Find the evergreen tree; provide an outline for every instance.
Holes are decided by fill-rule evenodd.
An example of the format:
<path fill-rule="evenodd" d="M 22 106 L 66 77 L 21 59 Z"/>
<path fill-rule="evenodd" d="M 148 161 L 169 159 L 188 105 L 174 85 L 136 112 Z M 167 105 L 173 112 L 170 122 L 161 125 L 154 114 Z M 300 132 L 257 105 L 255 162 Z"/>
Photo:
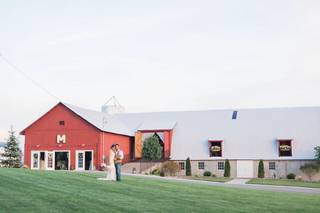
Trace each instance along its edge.
<path fill-rule="evenodd" d="M 192 175 L 191 170 L 191 164 L 189 156 L 186 160 L 186 176 L 191 176 Z"/>
<path fill-rule="evenodd" d="M 259 161 L 258 170 L 258 178 L 264 178 L 265 173 L 264 168 L 264 164 L 262 160 Z"/>
<path fill-rule="evenodd" d="M 225 162 L 224 173 L 224 177 L 230 177 L 230 172 L 231 168 L 230 167 L 230 163 L 228 159 L 227 158 Z"/>
<path fill-rule="evenodd" d="M 6 144 L 4 148 L 4 152 L 3 156 L 4 158 L 1 163 L 6 167 L 14 168 L 18 168 L 21 167 L 21 151 L 19 147 L 19 144 L 17 136 L 15 134 L 15 130 L 14 132 L 12 126 L 11 129 L 9 132 L 9 137 Z"/>
<path fill-rule="evenodd" d="M 160 144 L 159 141 L 159 139 L 157 135 L 155 135 L 153 136 L 145 139 L 145 140 L 143 144 L 142 154 L 144 159 L 149 160 L 159 160 L 162 158 L 163 148 Z"/>
<path fill-rule="evenodd" d="M 315 154 L 315 159 L 320 165 L 320 146 L 318 146 L 314 148 Z"/>

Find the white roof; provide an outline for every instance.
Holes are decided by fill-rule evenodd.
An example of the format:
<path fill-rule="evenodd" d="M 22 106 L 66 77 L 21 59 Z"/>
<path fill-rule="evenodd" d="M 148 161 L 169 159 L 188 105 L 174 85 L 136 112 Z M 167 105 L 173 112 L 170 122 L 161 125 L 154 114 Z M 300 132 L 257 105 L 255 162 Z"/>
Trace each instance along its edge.
<path fill-rule="evenodd" d="M 221 141 L 225 140 L 221 137 L 212 137 L 208 138 L 208 141 Z"/>
<path fill-rule="evenodd" d="M 109 114 L 97 111 L 90 110 L 75 106 L 70 104 L 62 103 L 64 105 L 70 109 L 72 111 L 81 117 L 94 126 L 103 131 L 108 132 L 126 135 L 130 136 L 134 136 L 134 132 L 129 129 L 120 121 L 114 116 Z"/>
<path fill-rule="evenodd" d="M 176 122 L 174 121 L 162 121 L 150 120 L 146 120 L 148 121 L 143 121 L 141 125 L 138 128 L 138 130 L 172 130 L 176 124 Z"/>
<path fill-rule="evenodd" d="M 298 107 L 294 108 L 247 109 L 238 109 L 237 119 L 233 120 L 232 115 L 234 110 L 218 110 L 196 111 L 165 112 L 145 113 L 127 113 L 114 115 L 118 118 L 130 128 L 135 130 L 142 126 L 144 122 L 148 124 L 150 120 L 157 123 L 176 122 L 173 132 L 171 158 L 175 160 L 184 160 L 188 157 L 195 160 L 199 160 L 214 159 L 209 156 L 208 140 L 223 140 L 223 159 L 227 158 L 232 159 L 279 159 L 277 139 L 293 139 L 293 156 L 280 159 L 313 159 L 314 155 L 313 151 L 314 147 L 320 145 L 320 107 Z"/>
<path fill-rule="evenodd" d="M 213 159 L 209 155 L 208 140 L 223 140 L 223 159 L 227 158 L 232 159 L 279 159 L 277 139 L 293 139 L 293 157 L 280 158 L 283 159 L 311 159 L 315 156 L 313 151 L 314 147 L 320 145 L 320 107 L 273 108 L 267 109 L 242 109 L 238 110 L 237 119 L 233 120 L 232 115 L 234 110 L 181 111 L 175 112 L 128 113 L 112 114 L 108 114 L 76 107 L 72 105 L 64 104 L 77 114 L 101 130 L 126 135 L 133 136 L 137 130 L 156 130 L 173 129 L 171 159 L 178 160 L 183 160 L 189 157 L 195 160 L 200 160 Z M 103 118 L 108 122 L 103 125 Z"/>

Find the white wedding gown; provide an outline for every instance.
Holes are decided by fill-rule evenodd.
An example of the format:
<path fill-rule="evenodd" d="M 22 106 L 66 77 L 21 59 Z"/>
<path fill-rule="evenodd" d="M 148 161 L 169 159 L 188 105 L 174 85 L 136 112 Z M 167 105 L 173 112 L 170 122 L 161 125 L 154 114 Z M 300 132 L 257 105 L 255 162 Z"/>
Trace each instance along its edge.
<path fill-rule="evenodd" d="M 106 168 L 107 172 L 106 180 L 114 180 L 115 182 L 116 178 L 116 172 L 114 162 L 115 154 L 111 149 L 110 151 L 109 158 L 109 162 Z"/>

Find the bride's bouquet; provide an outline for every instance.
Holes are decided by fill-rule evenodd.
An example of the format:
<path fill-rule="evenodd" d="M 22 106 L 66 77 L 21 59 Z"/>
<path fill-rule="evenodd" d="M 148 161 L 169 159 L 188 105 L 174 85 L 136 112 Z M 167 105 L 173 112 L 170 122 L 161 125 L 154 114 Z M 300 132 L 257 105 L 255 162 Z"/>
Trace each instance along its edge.
<path fill-rule="evenodd" d="M 101 166 L 100 166 L 103 171 L 104 171 L 108 168 L 107 167 L 106 163 L 102 163 Z"/>

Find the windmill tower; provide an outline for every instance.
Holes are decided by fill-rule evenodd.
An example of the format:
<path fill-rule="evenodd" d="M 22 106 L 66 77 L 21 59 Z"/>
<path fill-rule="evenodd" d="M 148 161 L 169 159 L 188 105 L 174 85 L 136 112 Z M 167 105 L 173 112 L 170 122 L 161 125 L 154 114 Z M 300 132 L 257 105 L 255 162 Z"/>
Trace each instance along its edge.
<path fill-rule="evenodd" d="M 106 103 L 103 106 L 102 104 L 101 110 L 102 112 L 110 114 L 122 113 L 126 110 L 125 109 L 120 103 L 115 96 L 112 96 L 112 97 L 108 99 Z"/>

